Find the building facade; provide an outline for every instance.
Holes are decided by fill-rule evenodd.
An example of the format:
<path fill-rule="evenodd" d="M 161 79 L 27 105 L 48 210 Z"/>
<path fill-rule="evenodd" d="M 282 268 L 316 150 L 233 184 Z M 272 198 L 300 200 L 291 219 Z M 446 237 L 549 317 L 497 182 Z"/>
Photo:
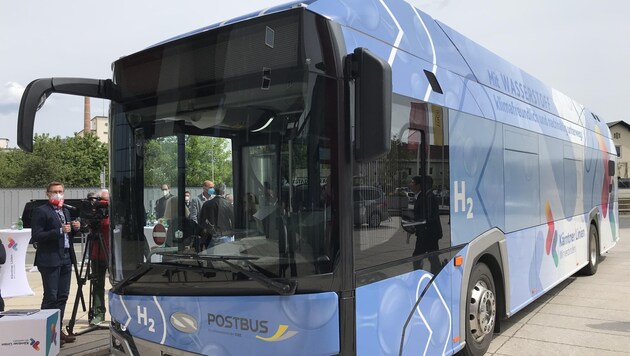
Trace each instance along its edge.
<path fill-rule="evenodd" d="M 630 124 L 629 124 L 622 120 L 608 123 L 618 156 L 617 171 L 618 176 L 622 178 L 626 178 L 630 177 L 630 169 L 629 165 L 630 159 Z"/>
<path fill-rule="evenodd" d="M 109 132 L 108 123 L 108 117 L 104 116 L 94 116 L 90 121 L 90 132 L 96 136 L 101 143 L 108 144 L 108 130 Z M 83 130 L 79 133 L 83 134 L 86 130 Z"/>

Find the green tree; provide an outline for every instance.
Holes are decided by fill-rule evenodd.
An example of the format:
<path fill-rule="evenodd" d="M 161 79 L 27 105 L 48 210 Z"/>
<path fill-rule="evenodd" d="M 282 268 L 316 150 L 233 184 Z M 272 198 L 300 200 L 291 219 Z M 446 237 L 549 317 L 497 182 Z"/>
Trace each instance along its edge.
<path fill-rule="evenodd" d="M 204 180 L 213 180 L 216 182 L 222 182 L 229 186 L 232 186 L 232 168 L 230 140 L 212 137 L 189 136 L 187 139 L 186 152 L 187 171 L 186 172 L 186 184 L 189 186 L 200 186 Z"/>
<path fill-rule="evenodd" d="M 62 157 L 67 174 L 64 180 L 65 184 L 75 187 L 91 187 L 100 185 L 100 175 L 103 168 L 107 173 L 108 159 L 108 153 L 107 146 L 99 141 L 95 135 L 89 134 L 85 136 L 79 135 L 66 139 Z"/>
<path fill-rule="evenodd" d="M 197 136 L 186 136 L 185 140 L 186 170 L 186 186 L 200 186 L 204 181 L 213 179 L 217 182 L 222 182 L 229 186 L 232 186 L 232 173 L 231 150 L 229 146 L 229 140 L 221 138 Z M 177 184 L 177 151 L 177 139 L 174 135 L 146 141 L 144 145 L 144 174 L 145 186 L 159 186 L 165 182 L 172 186 Z"/>
<path fill-rule="evenodd" d="M 33 152 L 29 153 L 19 150 L 5 152 L 0 160 L 0 186 L 12 188 L 17 187 L 41 187 L 52 181 L 60 181 L 69 186 L 78 187 L 87 187 L 99 185 L 101 168 L 107 167 L 108 160 L 107 147 L 93 135 L 82 136 L 77 134 L 70 138 L 62 139 L 58 136 L 51 137 L 48 133 L 34 136 Z"/>

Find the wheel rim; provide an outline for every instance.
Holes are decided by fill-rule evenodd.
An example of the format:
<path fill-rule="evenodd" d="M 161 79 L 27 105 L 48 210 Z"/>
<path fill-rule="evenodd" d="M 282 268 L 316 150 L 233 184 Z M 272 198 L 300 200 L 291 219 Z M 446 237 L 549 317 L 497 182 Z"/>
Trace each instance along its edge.
<path fill-rule="evenodd" d="M 597 247 L 594 234 L 591 233 L 589 246 L 590 254 L 590 262 L 593 267 L 596 263 L 597 255 Z"/>
<path fill-rule="evenodd" d="M 370 217 L 370 225 L 374 227 L 379 225 L 378 224 L 380 223 L 380 217 L 377 213 L 373 213 Z"/>
<path fill-rule="evenodd" d="M 483 280 L 479 280 L 472 289 L 470 298 L 469 315 L 470 330 L 476 342 L 481 342 L 485 336 L 493 332 L 496 315 L 496 299 L 495 295 L 488 287 L 487 283 Z"/>

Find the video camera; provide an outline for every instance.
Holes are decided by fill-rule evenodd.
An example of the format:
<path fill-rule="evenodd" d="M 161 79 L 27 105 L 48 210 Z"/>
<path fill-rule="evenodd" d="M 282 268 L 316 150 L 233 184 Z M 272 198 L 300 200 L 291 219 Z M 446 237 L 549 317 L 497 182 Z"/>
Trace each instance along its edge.
<path fill-rule="evenodd" d="M 93 228 L 109 216 L 109 201 L 99 198 L 91 198 L 89 199 L 81 200 L 77 207 L 79 211 L 79 216 L 82 222 L 85 222 L 89 226 Z"/>

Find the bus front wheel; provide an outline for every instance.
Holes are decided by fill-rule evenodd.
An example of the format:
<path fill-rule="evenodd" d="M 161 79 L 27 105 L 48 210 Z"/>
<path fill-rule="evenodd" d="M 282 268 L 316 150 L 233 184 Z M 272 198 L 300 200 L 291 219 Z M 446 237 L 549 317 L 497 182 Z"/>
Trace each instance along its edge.
<path fill-rule="evenodd" d="M 477 263 L 473 269 L 469 280 L 468 291 L 467 295 L 468 299 L 466 311 L 466 344 L 461 353 L 462 355 L 471 356 L 483 355 L 488 349 L 493 336 L 497 313 L 496 292 L 492 273 L 486 264 L 482 263 Z"/>

